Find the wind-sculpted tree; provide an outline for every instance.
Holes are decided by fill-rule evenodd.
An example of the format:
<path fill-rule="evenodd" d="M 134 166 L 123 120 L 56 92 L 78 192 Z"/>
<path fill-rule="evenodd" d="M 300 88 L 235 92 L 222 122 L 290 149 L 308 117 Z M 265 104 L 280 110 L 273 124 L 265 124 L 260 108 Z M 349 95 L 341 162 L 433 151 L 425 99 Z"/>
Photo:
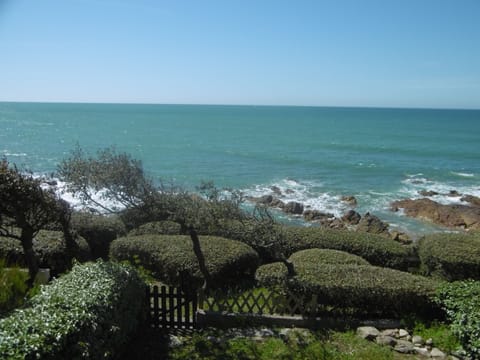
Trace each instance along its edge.
<path fill-rule="evenodd" d="M 78 196 L 84 205 L 98 208 L 107 213 L 117 213 L 124 208 L 144 208 L 157 200 L 158 192 L 151 179 L 145 175 L 141 161 L 133 158 L 128 153 L 118 153 L 114 147 L 105 148 L 98 151 L 96 157 L 87 156 L 78 144 L 69 157 L 63 160 L 58 167 L 58 176 L 67 183 L 67 190 Z M 105 200 L 110 201 L 108 206 Z"/>
<path fill-rule="evenodd" d="M 70 230 L 70 223 L 71 209 L 68 203 L 58 197 L 52 187 L 41 187 L 45 180 L 41 178 L 35 178 L 31 175 L 22 174 L 15 166 L 11 166 L 4 158 L 0 163 L 0 236 L 17 239 L 21 242 L 30 277 L 28 285 L 32 285 L 38 270 L 38 262 L 33 249 L 33 240 L 42 228 L 53 223 L 59 224 L 64 232 L 67 251 L 73 251 L 76 245 Z"/>
<path fill-rule="evenodd" d="M 180 224 L 182 233 L 190 235 L 195 253 L 197 257 L 201 271 L 208 283 L 209 276 L 200 246 L 198 235 L 220 235 L 226 220 L 240 221 L 239 233 L 248 232 L 249 244 L 255 248 L 267 251 L 272 257 L 284 260 L 284 256 L 278 255 L 278 232 L 274 228 L 274 220 L 270 217 L 261 217 L 247 214 L 242 207 L 243 198 L 240 192 L 229 189 L 217 189 L 212 182 L 203 182 L 197 189 L 198 194 L 190 192 L 171 184 L 162 183 L 155 185 L 152 179 L 145 174 L 140 160 L 136 160 L 126 153 L 118 153 L 114 147 L 99 150 L 95 156 L 87 156 L 78 145 L 72 152 L 70 156 L 62 161 L 58 168 L 58 176 L 67 183 L 67 189 L 80 199 L 84 205 L 99 208 L 107 213 L 118 213 L 130 229 L 151 221 L 170 220 Z M 115 203 L 121 206 L 110 206 L 106 203 Z M 246 237 L 239 235 L 239 240 Z M 267 214 L 264 209 L 261 214 Z"/>

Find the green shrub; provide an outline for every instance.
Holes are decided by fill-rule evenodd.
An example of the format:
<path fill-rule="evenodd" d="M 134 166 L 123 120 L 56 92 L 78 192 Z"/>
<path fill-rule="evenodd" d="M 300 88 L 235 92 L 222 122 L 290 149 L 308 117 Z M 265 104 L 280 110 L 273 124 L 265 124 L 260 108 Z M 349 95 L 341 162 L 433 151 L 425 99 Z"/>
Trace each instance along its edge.
<path fill-rule="evenodd" d="M 340 312 L 371 315 L 390 315 L 399 316 L 407 313 L 428 314 L 435 311 L 431 298 L 435 292 L 436 282 L 431 279 L 392 269 L 373 266 L 365 264 L 363 260 L 340 253 L 336 253 L 336 261 L 331 257 L 324 262 L 320 260 L 326 253 L 321 253 L 319 258 L 317 248 L 293 254 L 289 259 L 293 264 L 297 275 L 287 280 L 287 268 L 281 263 L 274 263 L 260 267 L 257 271 L 255 277 L 260 286 L 282 285 L 287 287 L 291 292 L 297 292 L 309 296 L 316 295 L 320 304 L 333 307 Z"/>
<path fill-rule="evenodd" d="M 467 280 L 443 284 L 438 290 L 436 298 L 437 301 L 446 313 L 448 318 L 451 322 L 451 328 L 453 332 L 459 339 L 464 348 L 472 358 L 476 359 L 480 358 L 480 281 Z"/>
<path fill-rule="evenodd" d="M 49 285 L 42 287 L 40 293 L 32 298 L 30 307 L 16 311 L 7 318 L 0 320 L 0 358 L 11 359 L 95 359 L 112 358 L 120 353 L 121 348 L 127 344 L 128 337 L 136 331 L 144 313 L 145 299 L 145 285 L 131 267 L 114 263 L 98 262 L 74 266 L 71 272 L 54 281 Z"/>
<path fill-rule="evenodd" d="M 151 222 L 144 224 L 132 230 L 128 234 L 128 236 L 133 236 L 150 234 L 167 235 L 181 235 L 181 225 L 175 222 L 166 220 L 162 221 Z"/>
<path fill-rule="evenodd" d="M 335 307 L 352 308 L 368 314 L 389 315 L 401 316 L 407 313 L 428 314 L 433 306 L 430 300 L 435 290 L 435 283 L 426 278 L 397 270 L 372 266 L 364 266 L 339 264 L 295 264 L 297 275 L 287 284 L 291 290 L 314 295 L 318 295 L 321 303 Z"/>
<path fill-rule="evenodd" d="M 6 268 L 4 259 L 0 259 L 0 316 L 21 305 L 27 292 L 28 288 L 26 282 L 29 276 L 27 271 L 22 270 L 17 266 L 9 268 Z"/>
<path fill-rule="evenodd" d="M 410 267 L 415 265 L 416 260 L 414 254 L 414 248 L 405 246 L 397 242 L 378 235 L 366 233 L 358 233 L 350 231 L 326 229 L 314 227 L 296 227 L 284 226 L 284 232 L 286 239 L 286 247 L 284 253 L 288 256 L 298 251 L 313 248 L 319 248 L 339 250 L 360 256 L 373 265 L 388 267 L 401 270 L 406 270 Z"/>
<path fill-rule="evenodd" d="M 67 256 L 67 252 L 63 232 L 45 230 L 41 230 L 33 240 L 33 249 L 39 261 L 39 266 L 45 268 L 50 268 L 52 277 L 65 271 L 70 267 L 71 257 Z M 2 237 L 0 240 L 0 257 L 5 258 L 8 264 L 17 263 L 22 266 L 26 266 L 23 254 L 23 250 L 20 241 Z M 89 260 L 91 256 L 88 244 L 81 236 L 76 236 L 75 240 L 77 247 L 74 251 L 73 256 L 78 260 L 83 262 Z"/>
<path fill-rule="evenodd" d="M 371 265 L 366 260 L 356 255 L 350 254 L 342 251 L 327 249 L 308 249 L 306 250 L 302 250 L 295 253 L 290 256 L 289 260 L 295 264 L 310 263 L 335 264 L 367 265 Z"/>
<path fill-rule="evenodd" d="M 480 236 L 476 235 L 460 234 L 451 234 L 440 233 L 426 236 L 419 241 L 419 254 L 421 261 L 421 268 L 425 274 L 442 278 L 450 281 L 466 279 L 480 279 Z"/>
<path fill-rule="evenodd" d="M 280 262 L 273 262 L 275 263 L 266 264 L 259 267 L 255 273 L 255 280 L 263 286 L 274 286 L 281 285 L 281 286 L 285 285 L 288 277 L 288 272 L 287 268 L 284 263 Z"/>
<path fill-rule="evenodd" d="M 259 255 L 263 262 L 269 262 L 277 260 L 279 255 L 288 256 L 284 253 L 286 248 L 285 241 L 285 237 L 283 233 L 284 226 L 279 226 L 267 219 L 263 220 L 243 219 L 245 220 L 224 219 L 217 222 L 215 227 L 210 228 L 210 234 L 240 241 L 252 247 Z"/>
<path fill-rule="evenodd" d="M 98 215 L 82 212 L 73 213 L 71 222 L 72 226 L 89 244 L 93 259 L 101 258 L 104 259 L 108 259 L 109 247 L 111 242 L 118 237 L 126 235 L 126 228 L 125 226 L 118 216 L 110 215 L 111 216 L 102 215 Z"/>
<path fill-rule="evenodd" d="M 119 238 L 111 243 L 110 254 L 113 259 L 134 261 L 136 255 L 143 266 L 152 272 L 155 277 L 171 285 L 181 285 L 181 276 L 187 276 L 193 286 L 200 286 L 203 282 L 197 260 L 194 254 L 190 236 L 148 235 Z M 237 241 L 217 237 L 201 236 L 200 242 L 208 270 L 212 278 L 214 287 L 234 282 L 234 281 L 245 276 L 253 276 L 259 261 L 257 253 L 247 245 Z"/>

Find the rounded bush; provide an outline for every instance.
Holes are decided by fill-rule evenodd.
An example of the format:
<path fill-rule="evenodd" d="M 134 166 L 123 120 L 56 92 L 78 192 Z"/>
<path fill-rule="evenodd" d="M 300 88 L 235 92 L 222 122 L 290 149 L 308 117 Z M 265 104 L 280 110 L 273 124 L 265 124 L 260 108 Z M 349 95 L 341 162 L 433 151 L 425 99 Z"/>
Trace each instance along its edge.
<path fill-rule="evenodd" d="M 298 252 L 294 254 L 289 258 L 295 269 L 295 276 L 288 278 L 286 266 L 282 263 L 274 263 L 262 266 L 257 270 L 255 278 L 260 286 L 280 286 L 288 288 L 291 292 L 311 296 L 315 295 L 319 304 L 363 315 L 383 316 L 387 315 L 400 316 L 410 313 L 427 314 L 436 308 L 431 301 L 437 283 L 431 279 L 392 269 L 373 266 L 369 265 L 366 261 L 353 255 L 330 250 L 311 249 Z"/>
<path fill-rule="evenodd" d="M 430 279 L 397 270 L 372 266 L 344 264 L 298 264 L 294 265 L 298 274 L 287 283 L 290 290 L 308 294 L 317 295 L 321 304 L 345 308 L 351 308 L 358 312 L 384 316 L 387 315 L 400 316 L 412 313 L 421 314 L 426 314 L 430 312 L 433 306 L 432 298 L 435 292 L 436 283 Z"/>
<path fill-rule="evenodd" d="M 255 273 L 255 278 L 256 282 L 262 286 L 278 286 L 276 285 L 285 286 L 288 276 L 288 272 L 287 268 L 284 263 L 280 262 L 275 262 L 269 264 L 261 265 Z"/>
<path fill-rule="evenodd" d="M 0 320 L 0 359 L 106 359 L 118 357 L 122 349 L 128 342 L 128 338 L 136 332 L 145 314 L 145 284 L 132 267 L 124 265 L 99 261 L 99 262 L 73 266 L 72 271 L 40 289 L 40 293 L 32 298 L 29 307 L 16 311 L 10 316 Z"/>
<path fill-rule="evenodd" d="M 370 265 L 368 261 L 356 255 L 350 254 L 346 252 L 336 250 L 326 249 L 308 249 L 299 251 L 291 255 L 289 259 L 293 264 L 310 263 L 335 264 L 367 265 Z"/>
<path fill-rule="evenodd" d="M 198 287 L 204 282 L 193 250 L 192 242 L 189 236 L 153 235 L 142 235 L 120 238 L 113 241 L 110 248 L 110 254 L 113 259 L 134 261 L 138 259 L 145 268 L 151 271 L 155 277 L 168 284 L 175 285 L 182 285 L 182 279 L 188 278 L 192 286 Z M 200 236 L 200 242 L 202 251 L 205 258 L 206 265 L 212 279 L 213 286 L 221 286 L 235 281 L 244 277 L 252 277 L 259 263 L 258 255 L 251 247 L 238 241 L 218 237 L 206 236 Z"/>
<path fill-rule="evenodd" d="M 415 256 L 414 248 L 410 246 L 404 246 L 397 242 L 379 235 L 364 233 L 359 233 L 343 230 L 336 230 L 313 227 L 296 227 L 284 226 L 284 232 L 286 239 L 284 252 L 287 257 L 298 251 L 313 248 L 331 249 L 343 251 L 357 255 L 367 260 L 370 264 L 402 270 L 406 270 L 410 267 L 416 265 L 417 260 Z"/>
<path fill-rule="evenodd" d="M 53 277 L 67 270 L 70 266 L 72 257 L 68 256 L 63 232 L 57 231 L 41 230 L 33 240 L 33 250 L 38 259 L 40 267 L 50 268 Z M 5 258 L 8 264 L 12 264 L 16 263 L 25 267 L 25 261 L 21 242 L 15 239 L 5 238 L 1 238 L 0 243 L 0 257 Z M 91 255 L 89 245 L 83 237 L 77 235 L 75 238 L 76 246 L 71 255 L 78 260 L 82 262 L 91 259 Z"/>
<path fill-rule="evenodd" d="M 108 257 L 110 243 L 116 238 L 126 234 L 126 227 L 118 216 L 110 215 L 99 215 L 83 212 L 77 212 L 72 215 L 71 224 L 73 229 L 77 231 L 81 236 L 85 238 L 89 245 L 94 259 L 101 258 L 106 260 Z"/>
<path fill-rule="evenodd" d="M 425 274 L 441 278 L 450 281 L 468 279 L 480 279 L 480 236 L 477 234 L 467 234 L 439 233 L 426 236 L 419 241 L 419 247 L 418 251 L 421 261 L 421 268 Z"/>
<path fill-rule="evenodd" d="M 170 235 L 181 235 L 181 225 L 175 222 L 166 220 L 162 221 L 151 222 L 144 224 L 132 230 L 128 234 L 128 236 L 133 236 L 149 234 Z"/>

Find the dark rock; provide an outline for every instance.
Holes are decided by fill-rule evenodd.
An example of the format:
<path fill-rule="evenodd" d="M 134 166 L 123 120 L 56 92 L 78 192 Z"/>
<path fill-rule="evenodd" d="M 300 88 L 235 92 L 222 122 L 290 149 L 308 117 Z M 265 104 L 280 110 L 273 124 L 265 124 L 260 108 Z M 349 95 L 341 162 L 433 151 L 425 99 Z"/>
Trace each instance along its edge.
<path fill-rule="evenodd" d="M 270 189 L 274 192 L 273 193 L 279 196 L 283 195 L 282 194 L 281 190 L 280 188 L 276 186 L 272 186 Z"/>
<path fill-rule="evenodd" d="M 318 210 L 305 210 L 305 212 L 303 214 L 305 220 L 310 221 L 323 220 L 334 217 L 334 215 L 330 213 L 326 213 Z"/>
<path fill-rule="evenodd" d="M 392 239 L 395 241 L 399 242 L 406 245 L 412 243 L 412 239 L 406 234 L 402 232 L 396 231 L 392 231 L 390 234 Z"/>
<path fill-rule="evenodd" d="M 258 198 L 257 202 L 261 204 L 268 205 L 270 205 L 273 200 L 274 199 L 272 195 L 265 195 L 259 198 Z"/>
<path fill-rule="evenodd" d="M 392 209 L 402 208 L 407 216 L 428 220 L 438 224 L 450 227 L 468 229 L 480 229 L 480 207 L 475 207 L 464 205 L 459 205 L 455 204 L 445 205 L 436 202 L 426 198 L 413 200 L 411 199 L 396 201 L 391 204 Z"/>
<path fill-rule="evenodd" d="M 361 219 L 361 215 L 357 212 L 353 210 L 349 210 L 342 216 L 341 220 L 348 224 L 353 225 L 355 225 L 359 223 Z"/>
<path fill-rule="evenodd" d="M 446 195 L 453 197 L 461 196 L 463 194 L 461 194 L 456 190 L 452 190 Z"/>
<path fill-rule="evenodd" d="M 278 208 L 283 209 L 285 205 L 285 203 L 279 199 L 275 198 L 274 198 L 270 204 L 269 205 L 269 206 Z"/>
<path fill-rule="evenodd" d="M 419 190 L 419 193 L 420 195 L 425 197 L 429 197 L 437 195 L 439 195 L 439 193 L 434 191 L 421 190 L 420 192 Z"/>
<path fill-rule="evenodd" d="M 283 208 L 284 204 L 281 200 L 278 199 L 271 195 L 263 195 L 265 196 L 257 197 L 251 197 L 247 199 L 253 202 L 267 206 L 274 207 Z"/>
<path fill-rule="evenodd" d="M 381 220 L 377 217 L 368 213 L 366 213 L 359 222 L 357 227 L 357 231 L 361 232 L 365 232 L 379 234 L 388 234 L 388 229 L 389 225 Z"/>
<path fill-rule="evenodd" d="M 288 202 L 283 208 L 283 209 L 286 213 L 295 214 L 302 214 L 304 209 L 304 205 L 300 203 L 292 201 L 293 202 Z"/>
<path fill-rule="evenodd" d="M 285 192 L 287 194 L 293 194 L 296 192 L 294 190 L 290 189 L 286 189 Z"/>
<path fill-rule="evenodd" d="M 338 230 L 345 229 L 346 226 L 345 225 L 342 220 L 338 219 L 339 218 L 335 218 L 331 221 L 329 221 L 328 227 Z"/>
<path fill-rule="evenodd" d="M 357 204 L 357 199 L 353 196 L 342 196 L 340 200 L 352 206 L 356 206 Z"/>
<path fill-rule="evenodd" d="M 471 195 L 464 195 L 460 200 L 464 202 L 467 202 L 474 206 L 476 206 L 480 207 L 480 197 L 478 197 Z"/>

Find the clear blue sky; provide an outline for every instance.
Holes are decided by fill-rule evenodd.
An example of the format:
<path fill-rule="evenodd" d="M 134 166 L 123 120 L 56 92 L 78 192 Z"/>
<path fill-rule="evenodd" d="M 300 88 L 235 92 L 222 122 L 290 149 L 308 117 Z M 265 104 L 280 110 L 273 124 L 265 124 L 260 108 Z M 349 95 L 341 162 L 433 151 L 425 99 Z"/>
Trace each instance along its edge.
<path fill-rule="evenodd" d="M 480 108 L 480 0 L 237 0 L 190 0 L 0 0 L 0 101 L 123 102 L 158 103 L 256 104 L 287 105 Z"/>

